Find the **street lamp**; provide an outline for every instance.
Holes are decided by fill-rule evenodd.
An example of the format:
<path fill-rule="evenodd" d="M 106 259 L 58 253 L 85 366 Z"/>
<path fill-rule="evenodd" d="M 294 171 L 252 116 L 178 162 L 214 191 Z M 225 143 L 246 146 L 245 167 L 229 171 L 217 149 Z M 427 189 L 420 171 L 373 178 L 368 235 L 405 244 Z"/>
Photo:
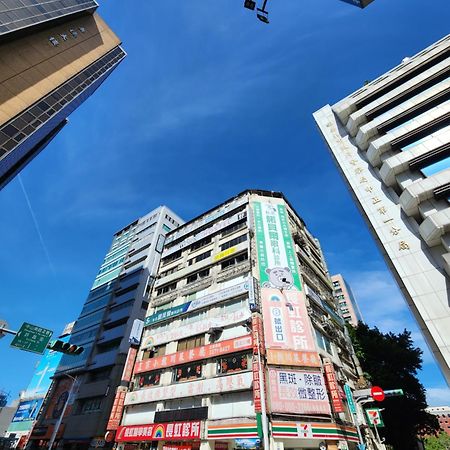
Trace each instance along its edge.
<path fill-rule="evenodd" d="M 63 408 L 59 417 L 56 423 L 51 437 L 49 441 L 48 450 L 52 450 L 53 445 L 64 416 L 67 407 L 72 395 L 77 379 L 77 377 L 74 377 L 68 374 L 64 374 L 64 375 L 72 380 L 72 384 Z"/>

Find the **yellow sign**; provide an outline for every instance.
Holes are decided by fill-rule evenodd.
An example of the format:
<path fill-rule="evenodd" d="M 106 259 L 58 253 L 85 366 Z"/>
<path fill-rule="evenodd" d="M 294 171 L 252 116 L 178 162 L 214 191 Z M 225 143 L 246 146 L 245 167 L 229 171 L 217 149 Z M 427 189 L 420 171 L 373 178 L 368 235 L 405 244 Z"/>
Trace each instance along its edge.
<path fill-rule="evenodd" d="M 213 259 L 216 261 L 220 260 L 236 252 L 236 247 L 232 247 L 230 248 L 225 250 L 215 255 Z"/>

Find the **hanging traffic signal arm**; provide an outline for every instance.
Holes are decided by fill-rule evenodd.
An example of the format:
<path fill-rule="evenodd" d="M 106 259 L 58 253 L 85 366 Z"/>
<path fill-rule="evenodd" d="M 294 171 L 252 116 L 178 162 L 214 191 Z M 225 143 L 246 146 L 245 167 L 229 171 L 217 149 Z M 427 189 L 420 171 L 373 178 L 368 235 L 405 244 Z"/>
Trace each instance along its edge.
<path fill-rule="evenodd" d="M 47 348 L 54 351 L 59 352 L 70 355 L 75 355 L 73 356 L 79 355 L 84 351 L 83 347 L 68 343 L 61 340 L 52 340 L 47 346 Z"/>

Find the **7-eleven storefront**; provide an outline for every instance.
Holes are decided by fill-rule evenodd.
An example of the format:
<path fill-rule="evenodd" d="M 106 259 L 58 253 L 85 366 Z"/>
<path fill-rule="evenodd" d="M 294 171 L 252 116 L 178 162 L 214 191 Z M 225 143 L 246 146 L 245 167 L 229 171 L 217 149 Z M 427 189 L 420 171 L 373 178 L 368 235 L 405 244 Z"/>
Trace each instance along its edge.
<path fill-rule="evenodd" d="M 272 436 L 275 450 L 286 450 L 290 449 L 301 450 L 318 449 L 321 441 L 327 443 L 327 450 L 351 450 L 355 449 L 358 442 L 358 436 L 356 428 L 330 423 L 283 422 L 272 422 Z"/>

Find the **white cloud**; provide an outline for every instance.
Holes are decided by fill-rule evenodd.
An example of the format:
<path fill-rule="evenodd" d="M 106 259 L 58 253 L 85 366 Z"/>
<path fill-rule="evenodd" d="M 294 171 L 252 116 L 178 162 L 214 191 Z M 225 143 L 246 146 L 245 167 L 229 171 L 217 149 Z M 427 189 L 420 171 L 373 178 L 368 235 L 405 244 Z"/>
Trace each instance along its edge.
<path fill-rule="evenodd" d="M 450 389 L 447 387 L 433 387 L 426 389 L 427 401 L 430 406 L 445 406 L 450 405 Z"/>

